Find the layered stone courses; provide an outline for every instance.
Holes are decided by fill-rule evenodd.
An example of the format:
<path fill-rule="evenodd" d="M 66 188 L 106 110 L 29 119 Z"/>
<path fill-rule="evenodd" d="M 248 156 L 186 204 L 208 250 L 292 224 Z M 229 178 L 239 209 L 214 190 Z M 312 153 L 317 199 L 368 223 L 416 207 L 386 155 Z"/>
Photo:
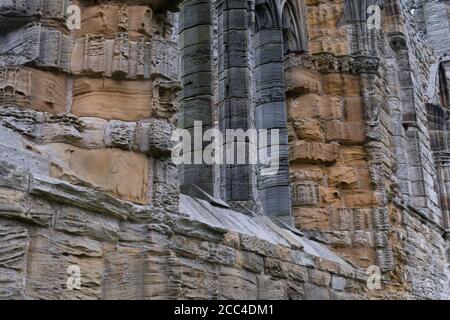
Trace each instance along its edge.
<path fill-rule="evenodd" d="M 38 1 L 0 1 L 0 299 L 449 299 L 449 226 L 448 82 L 448 5 L 445 1 L 373 0 L 273 0 L 239 1 L 228 0 Z M 279 153 L 280 169 L 275 176 L 266 177 L 259 174 L 264 165 L 184 165 L 176 167 L 170 158 L 175 141 L 171 140 L 175 126 L 193 131 L 195 121 L 202 121 L 202 129 L 279 129 L 281 134 Z M 65 24 L 68 4 L 81 6 L 81 29 L 69 31 Z M 372 29 L 367 28 L 368 5 L 382 5 L 382 26 Z M 81 268 L 81 290 L 68 290 L 68 266 Z M 380 267 L 381 289 L 368 289 L 368 267 Z M 193 153 L 202 152 L 207 144 L 195 146 Z"/>

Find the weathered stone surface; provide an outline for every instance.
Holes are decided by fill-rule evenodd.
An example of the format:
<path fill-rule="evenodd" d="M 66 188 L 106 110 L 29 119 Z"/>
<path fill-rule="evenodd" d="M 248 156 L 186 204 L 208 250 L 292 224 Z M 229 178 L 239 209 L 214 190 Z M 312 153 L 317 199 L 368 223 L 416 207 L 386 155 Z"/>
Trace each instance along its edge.
<path fill-rule="evenodd" d="M 153 106 L 152 83 L 147 81 L 142 82 L 126 81 L 120 81 L 109 79 L 99 79 L 79 78 L 74 81 L 74 98 L 72 110 L 73 114 L 80 117 L 98 117 L 109 120 L 135 121 L 151 117 L 153 110 Z"/>
<path fill-rule="evenodd" d="M 56 215 L 55 229 L 64 232 L 94 239 L 113 242 L 117 240 L 119 231 L 120 230 L 118 221 L 113 220 L 94 213 L 75 208 L 62 206 L 63 205 L 55 205 L 53 209 Z"/>
<path fill-rule="evenodd" d="M 328 300 L 330 299 L 329 290 L 326 288 L 317 286 L 313 284 L 305 284 L 305 290 L 306 300 Z"/>
<path fill-rule="evenodd" d="M 62 179 L 74 184 L 95 187 L 123 199 L 138 203 L 144 204 L 148 203 L 147 191 L 149 175 L 149 165 L 147 157 L 142 155 L 117 149 L 95 150 L 90 150 L 82 149 L 63 144 L 50 144 L 40 150 L 48 155 L 51 162 L 50 172 L 50 176 L 55 178 Z"/>
<path fill-rule="evenodd" d="M 72 39 L 61 31 L 44 28 L 39 24 L 30 24 L 15 30 L 1 37 L 0 67 L 11 67 L 34 63 L 41 67 L 52 68 L 66 72 L 70 72 L 70 57 L 74 44 Z"/>
<path fill-rule="evenodd" d="M 254 253 L 247 251 L 238 251 L 236 254 L 236 263 L 243 268 L 251 272 L 257 273 L 258 274 L 262 272 L 264 267 L 263 261 L 262 257 Z"/>
<path fill-rule="evenodd" d="M 332 163 L 338 161 L 339 151 L 339 146 L 335 144 L 327 144 L 315 142 L 301 141 L 296 141 L 295 145 L 291 146 L 290 155 L 290 160 L 293 162 L 317 162 Z"/>
<path fill-rule="evenodd" d="M 0 216 L 4 218 L 9 218 L 23 221 L 45 227 L 49 226 L 52 224 L 54 213 L 48 202 L 28 196 L 24 192 L 15 190 L 14 189 L 0 188 Z"/>
<path fill-rule="evenodd" d="M 81 29 L 69 31 L 66 25 L 66 0 L 0 1 L 0 299 L 38 299 L 449 299 L 448 256 L 449 197 L 448 120 L 450 65 L 448 59 L 448 2 L 384 0 L 381 29 L 368 29 L 367 6 L 380 1 L 246 1 L 162 0 L 97 2 L 78 0 L 82 18 Z M 280 129 L 281 143 L 269 157 L 281 160 L 278 172 L 271 177 L 264 174 L 265 161 L 257 165 L 174 165 L 170 159 L 173 143 L 170 138 L 176 126 L 190 130 L 201 119 L 203 129 Z M 382 290 L 367 290 L 369 266 L 379 266 L 382 273 Z M 80 290 L 68 290 L 69 268 L 80 268 Z"/>
<path fill-rule="evenodd" d="M 30 254 L 28 258 L 30 264 L 29 275 L 27 283 L 27 293 L 31 298 L 38 299 L 97 299 L 101 297 L 101 281 L 102 251 L 101 244 L 95 241 L 63 235 L 51 238 L 45 235 L 38 235 L 32 239 L 30 247 Z M 68 275 L 67 270 L 72 265 L 79 266 L 81 273 L 81 283 L 83 290 L 67 290 Z"/>
<path fill-rule="evenodd" d="M 225 267 L 221 267 L 219 275 L 220 287 L 219 286 L 220 294 L 220 299 L 243 300 L 257 300 L 257 279 L 256 275 L 247 272 L 243 270 L 239 270 L 231 268 Z"/>
<path fill-rule="evenodd" d="M 0 298 L 5 299 L 19 299 L 25 297 L 25 288 L 23 279 L 26 275 L 27 252 L 30 240 L 27 229 L 4 220 L 0 218 L 0 277 L 1 281 L 0 294 Z"/>
<path fill-rule="evenodd" d="M 288 100 L 289 110 L 289 116 L 294 119 L 310 118 L 314 118 L 326 120 L 332 120 L 339 119 L 343 117 L 342 103 L 340 99 L 335 97 L 324 97 L 319 95 L 313 94 L 305 94 Z"/>
<path fill-rule="evenodd" d="M 297 93 L 301 94 L 316 93 L 320 93 L 322 90 L 322 83 L 320 73 L 300 68 L 293 68 L 287 70 L 286 75 L 286 79 L 287 87 L 288 91 Z"/>
<path fill-rule="evenodd" d="M 282 280 L 274 280 L 268 276 L 260 275 L 262 276 L 258 276 L 258 300 L 286 300 L 287 296 L 286 297 L 285 284 Z"/>
<path fill-rule="evenodd" d="M 67 83 L 66 78 L 52 73 L 24 67 L 8 67 L 6 68 L 0 68 L 0 104 L 11 103 L 15 103 L 25 107 L 40 111 L 46 111 L 52 113 L 61 113 L 66 111 L 67 97 L 66 99 Z"/>

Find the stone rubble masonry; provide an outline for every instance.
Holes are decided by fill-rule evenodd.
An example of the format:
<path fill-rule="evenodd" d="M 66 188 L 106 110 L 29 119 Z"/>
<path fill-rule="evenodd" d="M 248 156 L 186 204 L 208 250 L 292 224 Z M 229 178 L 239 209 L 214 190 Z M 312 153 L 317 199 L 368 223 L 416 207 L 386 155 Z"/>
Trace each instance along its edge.
<path fill-rule="evenodd" d="M 114 0 L 110 1 L 64 0 L 0 0 L 0 299 L 422 299 L 450 299 L 450 205 L 449 106 L 450 60 L 445 56 L 450 49 L 449 20 L 450 5 L 445 1 L 375 0 L 251 0 Z M 176 166 L 171 162 L 172 134 L 176 127 L 193 130 L 194 121 L 203 121 L 203 129 L 281 129 L 280 172 L 274 177 L 259 176 L 260 166 Z M 366 23 L 366 6 L 382 3 L 382 29 L 368 30 Z M 67 5 L 81 6 L 82 29 L 70 31 L 65 25 Z M 81 290 L 67 290 L 68 267 L 75 265 L 81 269 Z M 368 290 L 368 266 L 381 268 L 382 290 Z"/>

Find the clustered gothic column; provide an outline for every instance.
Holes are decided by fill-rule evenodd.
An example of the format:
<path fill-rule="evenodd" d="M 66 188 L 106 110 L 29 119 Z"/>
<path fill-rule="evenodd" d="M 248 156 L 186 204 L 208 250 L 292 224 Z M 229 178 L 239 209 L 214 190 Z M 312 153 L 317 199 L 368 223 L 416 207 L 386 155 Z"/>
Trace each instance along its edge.
<path fill-rule="evenodd" d="M 363 103 L 364 117 L 366 124 L 366 140 L 365 147 L 370 157 L 370 173 L 371 183 L 374 187 L 377 195 L 376 202 L 377 209 L 373 211 L 374 230 L 377 236 L 376 261 L 383 272 L 392 271 L 395 267 L 395 258 L 392 247 L 388 240 L 390 227 L 389 214 L 389 188 L 395 169 L 393 165 L 395 157 L 389 136 L 385 133 L 392 131 L 389 105 L 383 94 L 386 83 L 380 67 L 380 61 L 384 58 L 381 49 L 381 25 L 374 25 L 368 26 L 370 14 L 369 10 L 371 5 L 381 5 L 383 1 L 377 0 L 346 0 L 344 10 L 344 22 L 349 23 L 353 33 L 353 45 L 350 52 L 360 63 L 360 70 L 361 94 Z M 387 239 L 385 241 L 379 239 Z"/>
<path fill-rule="evenodd" d="M 442 211 L 442 219 L 438 222 L 448 229 L 449 223 L 448 219 L 450 210 L 449 194 L 450 190 L 450 155 L 448 145 L 448 124 L 449 112 L 439 105 L 433 104 L 427 104 L 427 118 L 429 134 L 430 134 L 431 146 L 437 177 L 435 179 L 439 193 L 440 206 Z"/>
<path fill-rule="evenodd" d="M 280 7 L 277 1 L 267 0 L 257 0 L 255 6 L 255 34 L 254 38 L 255 64 L 254 74 L 256 86 L 255 122 L 257 130 L 280 130 L 280 141 L 275 154 L 269 154 L 272 146 L 270 137 L 267 147 L 259 146 L 259 152 L 269 155 L 267 162 L 261 164 L 261 171 L 270 165 L 270 160 L 278 158 L 280 166 L 278 172 L 273 175 L 259 175 L 259 185 L 260 199 L 266 215 L 277 218 L 292 225 L 291 210 L 291 202 L 289 182 L 288 157 L 287 118 L 285 99 L 285 89 L 283 55 L 283 39 L 282 35 Z"/>
<path fill-rule="evenodd" d="M 256 193 L 265 214 L 291 224 L 291 210 L 288 165 L 287 117 L 286 112 L 283 55 L 283 29 L 281 4 L 278 0 L 258 1 L 242 1 L 220 0 L 215 3 L 217 11 L 218 31 L 217 35 L 219 91 L 218 96 L 219 126 L 227 139 L 226 129 L 239 130 L 244 133 L 254 125 L 259 134 L 265 134 L 264 129 L 268 132 L 268 144 L 259 146 L 259 162 L 258 192 L 254 186 L 253 169 L 250 163 L 249 148 L 250 140 L 236 142 L 246 144 L 246 163 L 227 163 L 221 167 L 221 195 L 224 200 L 231 202 L 249 201 L 252 208 L 256 201 L 253 197 Z M 179 127 L 191 131 L 191 139 L 198 138 L 194 136 L 194 121 L 202 121 L 202 131 L 213 128 L 214 88 L 214 64 L 213 45 L 215 41 L 213 33 L 214 21 L 212 0 L 189 0 L 182 3 L 180 22 L 180 41 L 182 53 L 182 68 L 181 72 L 183 88 L 181 99 L 182 111 L 179 118 Z M 181 192 L 192 194 L 192 186 L 196 185 L 211 195 L 214 195 L 214 167 L 205 163 L 202 158 L 201 163 L 185 164 L 182 171 Z M 200 159 L 206 145 L 191 142 L 193 148 L 191 159 Z M 278 171 L 268 173 L 268 169 L 275 163 L 279 163 Z M 253 8 L 257 14 L 254 29 L 251 20 Z M 279 142 L 271 138 L 276 136 L 275 130 L 279 131 Z M 253 85 L 255 89 L 255 98 L 251 97 Z M 255 60 L 252 66 L 250 62 L 252 53 Z M 250 31 L 254 31 L 253 38 Z"/>
<path fill-rule="evenodd" d="M 180 41 L 182 57 L 181 77 L 183 89 L 181 99 L 181 113 L 179 119 L 179 127 L 190 131 L 192 139 L 191 163 L 183 165 L 181 177 L 181 192 L 190 193 L 194 184 L 210 194 L 214 194 L 213 166 L 204 164 L 203 159 L 204 144 L 198 145 L 194 142 L 194 138 L 201 139 L 198 135 L 213 127 L 213 118 L 212 111 L 214 91 L 213 86 L 213 76 L 212 29 L 213 25 L 212 18 L 212 7 L 211 0 L 186 0 L 181 4 L 180 25 Z M 197 121 L 202 123 L 201 132 L 194 132 L 194 125 Z M 202 159 L 201 163 L 194 163 L 194 158 Z"/>
<path fill-rule="evenodd" d="M 425 108 L 421 108 L 414 93 L 413 70 L 410 63 L 410 58 L 404 34 L 400 33 L 394 33 L 390 35 L 391 37 L 391 44 L 396 53 L 399 68 L 400 87 L 402 91 L 402 123 L 406 130 L 406 134 L 408 146 L 411 184 L 412 191 L 411 204 L 417 208 L 430 212 L 430 218 L 434 219 L 439 214 L 437 206 L 437 196 L 434 188 L 433 180 L 433 175 L 434 168 L 431 161 L 432 157 L 430 148 L 423 143 L 429 141 L 428 132 L 424 131 L 426 120 L 426 112 Z"/>
<path fill-rule="evenodd" d="M 250 13 L 249 7 L 250 3 L 245 1 L 221 0 L 216 3 L 218 11 L 218 25 L 219 91 L 219 124 L 221 131 L 225 134 L 227 129 L 248 131 L 250 125 L 251 84 L 250 82 L 249 45 Z M 237 142 L 245 144 L 246 153 L 245 158 L 247 163 L 224 164 L 221 169 L 221 183 L 223 187 L 222 194 L 223 199 L 227 201 L 247 201 L 252 199 L 251 167 L 248 163 L 249 155 L 249 141 Z"/>

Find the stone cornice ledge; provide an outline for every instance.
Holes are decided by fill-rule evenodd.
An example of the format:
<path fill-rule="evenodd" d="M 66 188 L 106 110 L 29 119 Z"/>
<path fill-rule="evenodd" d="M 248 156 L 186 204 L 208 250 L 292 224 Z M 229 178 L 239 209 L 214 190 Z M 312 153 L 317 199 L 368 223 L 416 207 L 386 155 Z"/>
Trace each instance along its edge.
<path fill-rule="evenodd" d="M 380 66 L 380 61 L 378 57 L 364 56 L 353 56 L 347 55 L 341 56 L 337 56 L 331 53 L 318 53 L 311 55 L 304 55 L 292 54 L 286 57 L 284 64 L 286 69 L 302 66 L 311 69 L 324 73 L 342 73 L 358 75 L 361 74 L 376 74 Z"/>
<path fill-rule="evenodd" d="M 401 209 L 402 209 L 408 213 L 413 215 L 423 221 L 436 228 L 441 232 L 443 237 L 447 239 L 449 239 L 448 233 L 450 232 L 450 229 L 446 229 L 435 221 L 433 220 L 424 213 L 416 208 L 408 204 L 404 204 L 399 201 L 398 199 L 394 199 L 393 201 L 395 205 L 396 206 Z"/>
<path fill-rule="evenodd" d="M 130 202 L 119 200 L 103 192 L 86 187 L 73 185 L 62 180 L 53 178 L 46 176 L 32 173 L 11 163 L 0 160 L 0 187 L 4 187 L 14 189 L 40 198 L 75 207 L 92 212 L 112 217 L 121 221 L 136 221 L 145 220 L 151 222 L 158 222 L 161 220 L 167 220 L 167 211 L 150 205 L 137 205 Z"/>

